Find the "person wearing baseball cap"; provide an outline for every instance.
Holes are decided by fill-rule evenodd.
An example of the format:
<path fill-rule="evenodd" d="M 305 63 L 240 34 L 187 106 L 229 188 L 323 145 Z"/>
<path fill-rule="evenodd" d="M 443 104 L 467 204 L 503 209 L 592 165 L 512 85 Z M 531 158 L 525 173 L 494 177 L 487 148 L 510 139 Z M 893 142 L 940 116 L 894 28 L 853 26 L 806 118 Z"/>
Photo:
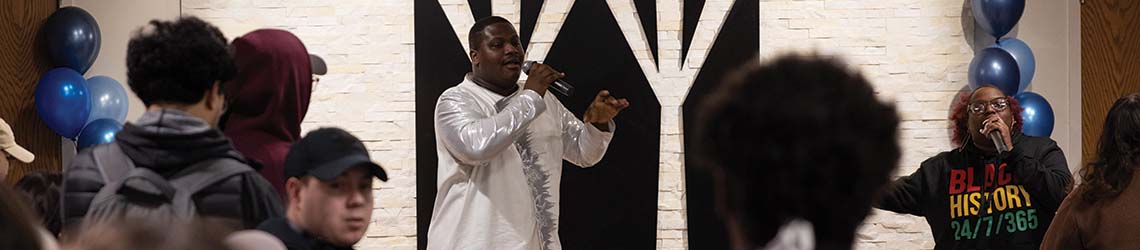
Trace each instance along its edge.
<path fill-rule="evenodd" d="M 12 128 L 2 119 L 0 119 L 0 150 L 0 176 L 0 180 L 4 180 L 7 176 L 9 168 L 9 158 L 13 158 L 24 163 L 31 163 L 35 157 L 32 153 L 16 143 Z"/>
<path fill-rule="evenodd" d="M 285 218 L 269 219 L 257 228 L 278 237 L 291 250 L 324 249 L 349 249 L 362 238 L 370 223 L 373 206 L 372 185 L 374 177 L 382 181 L 388 181 L 387 173 L 377 164 L 371 161 L 369 154 L 361 141 L 349 133 L 339 128 L 322 128 L 311 132 L 291 146 L 285 160 L 284 168 L 287 205 Z"/>

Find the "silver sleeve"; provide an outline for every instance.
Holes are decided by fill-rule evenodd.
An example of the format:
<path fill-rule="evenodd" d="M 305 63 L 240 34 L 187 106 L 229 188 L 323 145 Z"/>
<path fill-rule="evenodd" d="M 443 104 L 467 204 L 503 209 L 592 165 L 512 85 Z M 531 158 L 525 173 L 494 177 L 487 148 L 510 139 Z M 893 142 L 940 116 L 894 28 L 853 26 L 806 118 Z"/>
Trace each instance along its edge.
<path fill-rule="evenodd" d="M 612 139 L 616 126 L 612 119 L 607 122 L 608 132 L 603 132 L 591 124 L 584 123 L 563 106 L 559 105 L 555 108 L 560 114 L 560 118 L 562 126 L 563 158 L 568 161 L 580 167 L 591 167 L 601 160 L 608 148 L 608 145 Z"/>
<path fill-rule="evenodd" d="M 437 103 L 435 117 L 436 135 L 444 145 L 448 152 L 460 162 L 469 165 L 479 165 L 483 162 L 492 158 L 510 146 L 526 129 L 528 125 L 546 109 L 545 101 L 533 90 L 523 90 L 519 94 L 508 97 L 501 102 L 503 106 L 498 113 L 488 116 L 479 110 L 478 100 L 473 96 L 457 91 L 447 91 L 441 95 Z"/>

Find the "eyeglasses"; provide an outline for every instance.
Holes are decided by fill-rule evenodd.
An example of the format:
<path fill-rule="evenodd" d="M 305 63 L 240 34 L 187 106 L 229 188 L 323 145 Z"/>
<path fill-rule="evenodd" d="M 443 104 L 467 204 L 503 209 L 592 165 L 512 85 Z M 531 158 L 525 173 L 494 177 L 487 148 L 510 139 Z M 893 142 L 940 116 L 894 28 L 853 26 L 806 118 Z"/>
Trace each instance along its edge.
<path fill-rule="evenodd" d="M 989 107 L 994 109 L 997 113 L 1003 111 L 1009 107 L 1009 102 L 1007 97 L 1001 97 L 988 101 L 990 102 L 975 102 L 968 104 L 969 111 L 975 114 L 980 114 L 986 112 L 986 105 L 988 104 Z"/>

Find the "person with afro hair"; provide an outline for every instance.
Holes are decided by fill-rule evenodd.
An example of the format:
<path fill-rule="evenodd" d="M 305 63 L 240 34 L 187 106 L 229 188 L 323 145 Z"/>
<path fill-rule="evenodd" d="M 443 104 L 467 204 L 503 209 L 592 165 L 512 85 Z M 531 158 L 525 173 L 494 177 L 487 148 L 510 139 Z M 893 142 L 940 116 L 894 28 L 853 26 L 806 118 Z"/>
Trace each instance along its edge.
<path fill-rule="evenodd" d="M 700 104 L 697 125 L 697 154 L 703 166 L 708 166 L 716 183 L 717 211 L 725 219 L 732 249 L 852 249 L 857 229 L 870 211 L 873 197 L 890 179 L 900 157 L 898 138 L 899 117 L 894 106 L 878 100 L 871 85 L 864 77 L 836 59 L 823 56 L 788 54 L 763 63 L 750 62 L 731 75 Z"/>

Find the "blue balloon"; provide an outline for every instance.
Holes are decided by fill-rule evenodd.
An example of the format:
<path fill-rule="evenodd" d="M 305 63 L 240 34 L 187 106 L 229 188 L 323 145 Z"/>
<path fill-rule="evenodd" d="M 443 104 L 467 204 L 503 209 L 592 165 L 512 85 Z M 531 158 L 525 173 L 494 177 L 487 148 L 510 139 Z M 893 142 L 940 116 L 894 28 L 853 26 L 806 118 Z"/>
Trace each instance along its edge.
<path fill-rule="evenodd" d="M 1019 103 L 1022 109 L 1021 116 L 1023 121 L 1022 132 L 1027 135 L 1042 137 L 1049 137 L 1053 131 L 1054 125 L 1054 111 L 1044 97 L 1036 93 L 1030 92 L 1023 92 L 1015 96 Z"/>
<path fill-rule="evenodd" d="M 52 63 L 57 67 L 68 67 L 82 74 L 86 73 L 93 63 L 100 52 L 101 40 L 101 32 L 95 19 L 86 11 L 77 7 L 65 7 L 57 10 L 46 20 L 42 29 L 47 42 L 47 50 Z"/>
<path fill-rule="evenodd" d="M 1025 4 L 1025 0 L 971 0 L 971 7 L 972 13 L 977 23 L 985 30 L 995 38 L 999 38 L 1008 33 L 1017 23 L 1024 12 Z"/>
<path fill-rule="evenodd" d="M 128 111 L 129 106 L 127 94 L 118 81 L 106 76 L 96 76 L 91 78 L 87 79 L 88 88 L 90 92 L 91 102 L 92 103 L 91 112 L 87 121 L 88 122 L 100 119 L 111 119 L 124 124 Z"/>
<path fill-rule="evenodd" d="M 1004 38 L 999 40 L 996 46 L 1008 52 L 1015 60 L 1018 66 L 1020 74 L 1020 80 L 1017 94 L 1027 90 L 1035 73 L 1035 58 L 1032 51 L 1026 43 L 1016 38 Z"/>
<path fill-rule="evenodd" d="M 75 138 L 83 128 L 91 111 L 91 103 L 86 81 L 79 73 L 69 68 L 56 68 L 47 72 L 37 83 L 34 100 L 37 112 L 46 125 L 62 137 L 69 138 Z"/>
<path fill-rule="evenodd" d="M 83 129 L 76 142 L 77 146 L 77 149 L 81 150 L 89 147 L 114 141 L 116 133 L 121 130 L 122 126 L 119 122 L 111 119 L 99 119 L 87 124 Z"/>
<path fill-rule="evenodd" d="M 1020 81 L 1020 72 L 1016 62 L 1010 54 L 1000 48 L 994 47 L 988 47 L 978 52 L 970 63 L 968 75 L 969 83 L 971 89 L 976 89 L 981 86 L 988 84 L 996 86 L 1007 95 L 1013 95 L 1017 93 Z"/>

